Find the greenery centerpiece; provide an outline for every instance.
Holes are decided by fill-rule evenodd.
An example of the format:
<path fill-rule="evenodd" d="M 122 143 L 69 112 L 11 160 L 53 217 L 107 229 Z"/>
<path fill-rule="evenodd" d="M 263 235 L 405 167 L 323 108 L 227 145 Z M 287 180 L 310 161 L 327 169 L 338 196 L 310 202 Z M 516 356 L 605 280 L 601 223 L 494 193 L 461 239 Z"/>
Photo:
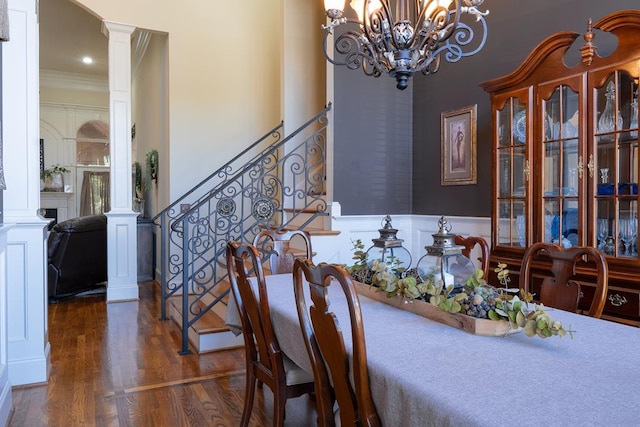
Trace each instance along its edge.
<path fill-rule="evenodd" d="M 388 298 L 399 297 L 407 304 L 417 299 L 438 307 L 445 312 L 495 321 L 507 321 L 512 329 L 523 328 L 525 334 L 531 337 L 536 335 L 542 338 L 554 336 L 565 336 L 567 332 L 559 321 L 555 321 L 548 313 L 543 304 L 533 303 L 533 295 L 522 290 L 509 288 L 510 277 L 506 264 L 499 264 L 495 271 L 503 289 L 489 285 L 483 275 L 482 270 L 478 270 L 467 280 L 462 292 L 453 294 L 454 285 L 445 286 L 442 280 L 427 275 L 425 280 L 421 279 L 415 270 L 407 270 L 391 261 L 385 263 L 374 261 L 370 268 L 362 259 L 362 245 L 359 240 L 354 243 L 354 264 L 346 267 L 354 279 L 362 281 L 363 271 L 370 270 L 370 280 L 366 283 L 373 286 L 380 292 L 384 292 Z"/>
<path fill-rule="evenodd" d="M 371 284 L 371 278 L 372 272 L 366 262 L 366 253 L 364 245 L 360 238 L 355 241 L 352 241 L 353 247 L 352 249 L 353 253 L 352 260 L 353 258 L 353 264 L 345 267 L 352 277 L 359 282 Z"/>

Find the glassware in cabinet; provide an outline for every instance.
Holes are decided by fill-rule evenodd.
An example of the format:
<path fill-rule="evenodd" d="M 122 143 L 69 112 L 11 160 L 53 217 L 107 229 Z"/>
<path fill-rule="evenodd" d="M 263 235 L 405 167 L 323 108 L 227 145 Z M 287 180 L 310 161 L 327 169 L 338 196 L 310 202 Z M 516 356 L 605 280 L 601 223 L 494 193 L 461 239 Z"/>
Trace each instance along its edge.
<path fill-rule="evenodd" d="M 527 237 L 526 181 L 530 172 L 526 149 L 528 136 L 527 125 L 527 114 L 526 105 L 517 98 L 513 97 L 505 102 L 504 107 L 496 112 L 497 127 L 496 160 L 498 166 L 496 170 L 496 190 L 498 201 L 498 218 L 496 225 L 497 245 L 519 247 L 526 247 Z"/>
<path fill-rule="evenodd" d="M 595 189 L 593 245 L 607 256 L 621 258 L 638 258 L 637 241 L 638 220 L 637 216 L 638 198 L 638 98 L 638 80 L 625 71 L 613 71 L 600 87 L 595 88 L 594 105 L 598 105 L 597 122 L 595 129 Z"/>
<path fill-rule="evenodd" d="M 554 86 L 544 86 L 541 92 L 551 94 L 541 101 L 541 115 L 543 123 L 542 134 L 542 162 L 543 168 L 542 173 L 543 201 L 541 207 L 541 239 L 565 247 L 570 247 L 582 244 L 582 232 L 579 219 L 583 208 L 578 198 L 583 191 L 583 149 L 580 145 L 579 134 L 580 125 L 579 94 L 565 84 Z"/>

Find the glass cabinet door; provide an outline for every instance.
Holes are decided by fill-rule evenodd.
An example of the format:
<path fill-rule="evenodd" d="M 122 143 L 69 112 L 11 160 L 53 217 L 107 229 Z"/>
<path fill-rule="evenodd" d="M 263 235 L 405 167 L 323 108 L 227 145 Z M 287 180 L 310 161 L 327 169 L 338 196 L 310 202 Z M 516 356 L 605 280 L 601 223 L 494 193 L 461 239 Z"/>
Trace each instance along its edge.
<path fill-rule="evenodd" d="M 593 245 L 606 255 L 624 258 L 638 258 L 637 233 L 638 229 L 638 80 L 625 72 L 621 71 L 610 74 L 601 87 L 595 88 L 593 102 L 595 114 L 594 132 L 595 136 L 595 169 L 594 173 L 595 193 L 594 215 L 595 219 L 593 238 Z"/>
<path fill-rule="evenodd" d="M 497 244 L 502 246 L 525 247 L 527 243 L 527 234 L 526 183 L 529 167 L 526 148 L 529 135 L 527 131 L 527 114 L 526 105 L 516 98 L 509 98 L 502 109 L 497 111 L 497 138 L 496 151 L 498 167 L 496 171 L 497 199 L 497 215 L 496 228 Z"/>
<path fill-rule="evenodd" d="M 580 115 L 579 106 L 579 94 L 566 85 L 560 85 L 553 90 L 550 97 L 542 102 L 541 118 L 542 152 L 543 159 L 542 166 L 542 218 L 544 218 L 544 229 L 541 237 L 543 241 L 557 244 L 566 248 L 582 244 L 582 234 L 579 223 L 580 213 L 579 196 L 584 192 L 583 177 L 584 172 L 582 150 L 579 144 Z"/>

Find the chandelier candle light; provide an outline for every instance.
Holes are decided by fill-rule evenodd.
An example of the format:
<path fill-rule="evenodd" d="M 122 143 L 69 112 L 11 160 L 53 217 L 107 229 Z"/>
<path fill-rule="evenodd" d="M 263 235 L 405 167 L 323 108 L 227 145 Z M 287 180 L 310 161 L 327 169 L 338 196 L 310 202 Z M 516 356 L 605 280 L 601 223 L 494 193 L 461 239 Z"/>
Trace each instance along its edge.
<path fill-rule="evenodd" d="M 343 65 L 350 69 L 362 68 L 366 75 L 377 77 L 385 73 L 396 79 L 398 89 L 406 89 L 409 78 L 419 71 L 428 76 L 438 71 L 442 53 L 447 62 L 455 63 L 463 57 L 473 56 L 482 49 L 486 41 L 487 31 L 485 17 L 490 11 L 482 12 L 476 8 L 485 0 L 395 0 L 395 16 L 391 11 L 392 0 L 351 0 L 350 7 L 357 13 L 357 20 L 345 17 L 344 12 L 345 0 L 324 0 L 326 13 L 331 22 L 327 25 L 322 27 L 325 32 L 323 42 L 324 54 L 330 62 L 336 65 Z M 359 30 L 353 25 L 344 32 L 336 34 L 334 47 L 340 59 L 336 59 L 327 50 L 328 39 L 333 30 L 343 24 L 358 24 Z M 460 20 L 463 14 L 473 15 L 477 26 L 481 29 L 481 41 L 476 45 L 472 44 L 475 37 L 473 28 Z"/>

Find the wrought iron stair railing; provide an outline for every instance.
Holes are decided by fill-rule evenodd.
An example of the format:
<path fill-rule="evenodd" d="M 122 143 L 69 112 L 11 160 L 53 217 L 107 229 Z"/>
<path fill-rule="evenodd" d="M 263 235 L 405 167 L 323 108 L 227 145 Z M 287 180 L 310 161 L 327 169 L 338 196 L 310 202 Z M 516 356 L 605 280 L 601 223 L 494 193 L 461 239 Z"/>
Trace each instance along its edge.
<path fill-rule="evenodd" d="M 228 290 L 213 292 L 216 288 L 223 288 L 227 277 L 225 254 L 226 245 L 230 240 L 249 241 L 263 229 L 304 228 L 318 218 L 328 216 L 325 194 L 325 135 L 330 105 L 285 138 L 281 137 L 284 125 L 279 125 L 153 218 L 155 224 L 160 225 L 160 257 L 162 296 L 161 319 L 167 319 L 167 299 L 175 295 L 182 295 L 182 354 L 190 353 L 188 345 L 188 329 L 228 294 Z"/>

